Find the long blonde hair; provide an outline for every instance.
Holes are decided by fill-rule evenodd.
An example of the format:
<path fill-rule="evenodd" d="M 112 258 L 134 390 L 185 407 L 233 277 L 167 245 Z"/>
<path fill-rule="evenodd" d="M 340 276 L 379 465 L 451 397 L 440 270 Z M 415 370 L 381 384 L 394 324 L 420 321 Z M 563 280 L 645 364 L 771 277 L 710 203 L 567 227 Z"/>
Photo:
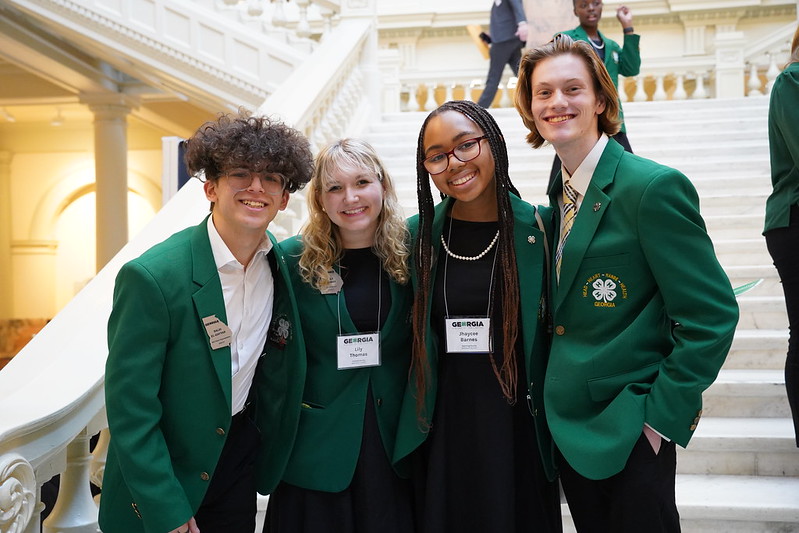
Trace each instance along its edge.
<path fill-rule="evenodd" d="M 328 273 L 343 254 L 343 247 L 338 227 L 334 225 L 323 209 L 321 198 L 334 171 L 340 169 L 362 169 L 375 175 L 384 188 L 384 198 L 372 249 L 380 260 L 384 271 L 398 283 L 405 284 L 409 278 L 408 260 L 409 256 L 408 244 L 409 238 L 407 227 L 398 201 L 392 180 L 372 146 L 360 139 L 342 139 L 322 148 L 316 157 L 314 171 L 308 188 L 307 199 L 309 219 L 301 230 L 303 249 L 299 262 L 299 268 L 302 280 L 319 290 L 325 290 L 329 283 Z"/>

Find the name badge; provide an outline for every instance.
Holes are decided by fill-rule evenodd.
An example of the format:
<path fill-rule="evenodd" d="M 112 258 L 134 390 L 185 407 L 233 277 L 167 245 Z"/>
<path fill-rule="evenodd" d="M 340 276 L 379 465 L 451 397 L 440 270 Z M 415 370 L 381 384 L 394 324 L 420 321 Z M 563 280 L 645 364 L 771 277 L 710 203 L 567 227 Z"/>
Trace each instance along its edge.
<path fill-rule="evenodd" d="M 204 325 L 210 342 L 211 348 L 215 350 L 226 347 L 231 345 L 232 341 L 232 331 L 225 323 L 218 319 L 215 315 L 211 315 L 202 319 Z"/>
<path fill-rule="evenodd" d="M 337 353 L 338 369 L 343 370 L 367 367 L 380 366 L 381 362 L 380 349 L 379 332 L 348 335 L 339 335 L 337 338 Z"/>
<path fill-rule="evenodd" d="M 332 294 L 336 294 L 342 289 L 343 285 L 343 280 L 339 274 L 334 270 L 328 270 L 328 284 L 325 289 L 319 292 L 325 295 Z"/>
<path fill-rule="evenodd" d="M 447 353 L 487 353 L 491 351 L 490 326 L 490 317 L 459 317 L 457 318 L 445 318 L 446 344 Z"/>

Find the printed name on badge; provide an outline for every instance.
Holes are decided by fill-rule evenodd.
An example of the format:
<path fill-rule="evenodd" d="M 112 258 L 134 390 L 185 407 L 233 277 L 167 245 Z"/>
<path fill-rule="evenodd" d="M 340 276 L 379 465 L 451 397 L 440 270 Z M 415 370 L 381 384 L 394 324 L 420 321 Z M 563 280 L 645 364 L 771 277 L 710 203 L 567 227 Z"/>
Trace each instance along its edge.
<path fill-rule="evenodd" d="M 445 318 L 446 342 L 447 353 L 487 353 L 491 351 L 490 333 L 491 319 L 488 317 L 459 317 L 455 318 Z"/>
<path fill-rule="evenodd" d="M 379 332 L 372 333 L 347 335 L 339 335 L 337 339 L 337 349 L 338 369 L 343 370 L 367 367 L 377 366 L 381 365 L 380 350 Z"/>
<path fill-rule="evenodd" d="M 202 319 L 210 342 L 211 348 L 214 350 L 230 346 L 232 342 L 232 331 L 225 323 L 218 319 L 215 315 L 211 315 Z"/>

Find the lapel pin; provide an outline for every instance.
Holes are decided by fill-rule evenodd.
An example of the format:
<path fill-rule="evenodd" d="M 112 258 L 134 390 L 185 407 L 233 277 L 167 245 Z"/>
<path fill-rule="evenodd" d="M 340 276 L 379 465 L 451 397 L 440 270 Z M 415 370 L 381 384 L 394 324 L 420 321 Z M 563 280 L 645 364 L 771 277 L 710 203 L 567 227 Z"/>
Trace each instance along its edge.
<path fill-rule="evenodd" d="M 594 212 L 598 212 L 599 211 L 601 207 L 601 203 L 599 202 L 598 202 L 594 204 L 593 209 Z"/>
<path fill-rule="evenodd" d="M 536 241 L 535 236 L 531 236 L 533 235 L 529 236 L 528 236 L 527 240 L 529 244 L 534 244 Z"/>

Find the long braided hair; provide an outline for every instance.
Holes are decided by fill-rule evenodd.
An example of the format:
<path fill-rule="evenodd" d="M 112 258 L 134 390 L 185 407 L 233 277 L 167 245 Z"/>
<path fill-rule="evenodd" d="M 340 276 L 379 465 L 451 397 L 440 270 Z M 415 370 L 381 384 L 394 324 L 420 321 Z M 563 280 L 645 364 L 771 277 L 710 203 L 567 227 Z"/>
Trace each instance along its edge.
<path fill-rule="evenodd" d="M 430 426 L 423 411 L 430 372 L 429 360 L 426 347 L 426 328 L 429 318 L 428 304 L 432 281 L 432 227 L 434 208 L 429 175 L 424 166 L 424 138 L 427 125 L 431 119 L 446 111 L 455 111 L 466 116 L 482 129 L 487 138 L 494 161 L 499 233 L 498 254 L 500 283 L 493 284 L 492 302 L 496 300 L 498 290 L 502 303 L 503 360 L 501 367 L 497 367 L 493 354 L 490 355 L 492 366 L 505 398 L 511 405 L 516 402 L 517 368 L 514 353 L 518 333 L 519 295 L 518 275 L 513 237 L 514 220 L 510 202 L 510 193 L 520 196 L 508 174 L 508 156 L 504 138 L 493 116 L 485 109 L 471 101 L 448 101 L 430 113 L 423 123 L 419 134 L 417 148 L 417 193 L 419 213 L 419 229 L 414 254 L 415 267 L 418 275 L 418 285 L 415 292 L 412 318 L 414 338 L 411 372 L 415 376 L 416 402 L 417 415 L 424 426 Z"/>

